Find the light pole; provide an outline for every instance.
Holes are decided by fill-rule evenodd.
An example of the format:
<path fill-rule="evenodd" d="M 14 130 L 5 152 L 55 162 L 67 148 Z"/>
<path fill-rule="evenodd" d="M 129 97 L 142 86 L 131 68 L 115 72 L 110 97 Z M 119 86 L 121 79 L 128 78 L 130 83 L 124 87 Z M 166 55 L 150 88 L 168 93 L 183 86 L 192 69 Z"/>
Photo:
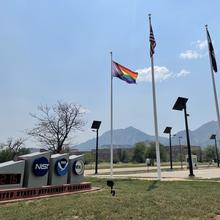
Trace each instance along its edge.
<path fill-rule="evenodd" d="M 169 134 L 169 138 L 170 152 L 170 169 L 172 170 L 173 169 L 172 164 L 172 154 L 171 139 L 171 131 L 172 127 L 166 127 L 163 133 Z"/>
<path fill-rule="evenodd" d="M 182 153 L 183 154 L 182 150 L 181 141 L 182 136 L 180 136 L 178 137 L 179 141 L 180 152 L 180 156 L 181 168 L 182 170 L 183 168 L 183 158 L 182 155 L 183 157 Z"/>
<path fill-rule="evenodd" d="M 95 167 L 95 174 L 99 173 L 98 172 L 98 131 L 101 124 L 101 121 L 93 121 L 91 128 L 92 129 L 96 130 L 96 152 Z"/>
<path fill-rule="evenodd" d="M 215 142 L 215 146 L 217 159 L 218 168 L 219 166 L 219 157 L 217 145 L 216 134 L 212 134 L 210 138 L 211 140 L 212 138 Z"/>
<path fill-rule="evenodd" d="M 186 131 L 186 135 L 188 151 L 189 170 L 190 171 L 189 176 L 194 176 L 193 172 L 192 159 L 190 143 L 189 133 L 187 117 L 188 116 L 186 108 L 186 103 L 188 100 L 188 98 L 180 97 L 178 97 L 173 107 L 173 110 L 177 110 L 181 111 L 184 110 L 185 123 Z"/>

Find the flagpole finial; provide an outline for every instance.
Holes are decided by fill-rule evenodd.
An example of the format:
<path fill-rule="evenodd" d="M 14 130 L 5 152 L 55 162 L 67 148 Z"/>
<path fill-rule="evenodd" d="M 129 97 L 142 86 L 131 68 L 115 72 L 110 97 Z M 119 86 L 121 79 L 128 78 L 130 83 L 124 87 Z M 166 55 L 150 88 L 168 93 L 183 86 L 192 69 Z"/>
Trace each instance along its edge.
<path fill-rule="evenodd" d="M 151 14 L 149 12 L 148 17 L 149 15 L 149 19 L 151 19 Z"/>
<path fill-rule="evenodd" d="M 208 29 L 208 25 L 206 23 L 205 28 Z"/>

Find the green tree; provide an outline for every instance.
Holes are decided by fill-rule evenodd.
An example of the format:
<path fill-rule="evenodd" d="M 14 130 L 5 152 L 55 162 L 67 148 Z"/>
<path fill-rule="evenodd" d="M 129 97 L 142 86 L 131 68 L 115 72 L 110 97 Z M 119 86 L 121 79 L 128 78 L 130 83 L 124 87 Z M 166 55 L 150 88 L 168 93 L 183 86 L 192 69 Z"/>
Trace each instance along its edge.
<path fill-rule="evenodd" d="M 155 143 L 153 142 L 149 142 L 151 143 L 148 143 L 146 147 L 145 158 L 150 158 L 152 161 L 152 159 L 156 159 L 156 150 Z M 163 162 L 167 161 L 167 157 L 165 149 L 163 145 L 161 143 L 160 145 L 160 158 L 162 162 L 163 160 Z"/>
<path fill-rule="evenodd" d="M 204 149 L 204 160 L 207 161 L 215 160 L 217 156 L 216 154 L 216 150 L 215 147 L 216 146 L 210 145 L 205 148 Z"/>
<path fill-rule="evenodd" d="M 8 161 L 13 160 L 14 156 L 14 154 L 10 151 L 11 150 L 7 148 L 3 150 L 0 152 L 0 163 L 2 163 Z"/>
<path fill-rule="evenodd" d="M 128 150 L 127 149 L 123 149 L 119 148 L 118 150 L 117 148 L 117 156 L 120 162 L 127 163 L 132 159 L 130 158 L 129 157 Z"/>
<path fill-rule="evenodd" d="M 145 156 L 146 150 L 146 146 L 144 142 L 138 142 L 140 143 L 136 143 L 134 146 L 133 155 L 133 161 L 140 163 L 141 163 L 145 162 Z"/>
<path fill-rule="evenodd" d="M 9 139 L 5 142 L 7 143 L 1 143 L 0 146 L 2 150 L 0 152 L 0 161 L 1 163 L 4 162 L 11 160 L 16 160 L 16 158 L 20 155 L 26 154 L 30 153 L 30 150 L 24 147 L 24 141 L 26 141 L 22 138 L 18 138 L 14 140 L 12 139 L 14 138 L 7 138 Z"/>
<path fill-rule="evenodd" d="M 93 156 L 91 152 L 85 152 L 84 154 L 85 164 L 89 164 L 94 162 L 95 161 L 94 158 L 94 154 Z"/>
<path fill-rule="evenodd" d="M 121 162 L 128 163 L 131 159 L 129 156 L 128 152 L 125 150 L 123 150 L 122 153 Z"/>
<path fill-rule="evenodd" d="M 202 162 L 202 150 L 200 149 L 192 149 L 191 152 L 192 154 L 197 156 L 197 158 L 198 162 Z"/>

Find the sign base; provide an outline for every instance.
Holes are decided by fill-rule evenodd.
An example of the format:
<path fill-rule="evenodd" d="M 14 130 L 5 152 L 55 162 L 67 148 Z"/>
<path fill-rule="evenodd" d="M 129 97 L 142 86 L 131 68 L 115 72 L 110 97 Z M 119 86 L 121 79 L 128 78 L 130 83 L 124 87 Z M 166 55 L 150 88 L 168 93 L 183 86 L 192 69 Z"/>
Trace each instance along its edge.
<path fill-rule="evenodd" d="M 8 189 L 0 190 L 0 203 L 6 203 L 12 201 L 17 201 L 35 198 L 47 197 L 55 195 L 72 193 L 75 192 L 80 192 L 89 191 L 92 189 L 91 184 L 90 182 L 82 182 L 84 183 L 76 184 L 66 184 L 58 186 L 45 186 L 37 188 L 22 188 Z"/>

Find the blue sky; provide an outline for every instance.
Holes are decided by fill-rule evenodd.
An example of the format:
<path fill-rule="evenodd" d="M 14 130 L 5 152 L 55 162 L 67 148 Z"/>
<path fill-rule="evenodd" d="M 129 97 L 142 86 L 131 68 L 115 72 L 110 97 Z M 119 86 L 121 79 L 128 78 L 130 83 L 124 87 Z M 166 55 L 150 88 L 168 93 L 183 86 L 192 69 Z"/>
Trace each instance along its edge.
<path fill-rule="evenodd" d="M 210 34 L 214 45 L 217 63 L 219 59 L 220 37 L 219 23 L 220 17 L 219 11 L 220 5 L 219 1 L 176 1 L 172 0 L 164 1 L 160 0 L 148 1 L 136 0 L 88 1 L 58 0 L 44 1 L 16 0 L 18 1 L 0 1 L 0 72 L 1 76 L 0 97 L 1 102 L 0 115 L 0 142 L 4 141 L 9 137 L 24 137 L 24 130 L 32 127 L 35 122 L 29 115 L 30 111 L 35 113 L 39 104 L 46 104 L 51 105 L 60 100 L 81 104 L 87 111 L 85 118 L 87 122 L 83 132 L 77 133 L 72 141 L 76 144 L 95 136 L 90 127 L 93 120 L 102 120 L 100 134 L 110 129 L 110 51 L 112 51 L 114 60 L 131 69 L 140 71 L 139 80 L 136 85 L 130 85 L 116 78 L 114 80 L 114 128 L 122 128 L 133 126 L 149 134 L 154 134 L 153 110 L 152 101 L 152 89 L 150 79 L 149 36 L 148 13 L 152 13 L 152 24 L 157 44 L 154 57 L 155 69 L 158 116 L 159 136 L 167 125 L 173 127 L 173 133 L 184 129 L 184 122 L 183 113 L 172 110 L 173 104 L 178 96 L 188 97 L 189 129 L 195 129 L 205 122 L 216 119 L 216 115 L 210 75 L 210 67 L 206 42 L 205 24 L 209 25 Z M 219 89 L 220 77 L 218 72 L 216 78 L 217 91 L 219 95 Z"/>

